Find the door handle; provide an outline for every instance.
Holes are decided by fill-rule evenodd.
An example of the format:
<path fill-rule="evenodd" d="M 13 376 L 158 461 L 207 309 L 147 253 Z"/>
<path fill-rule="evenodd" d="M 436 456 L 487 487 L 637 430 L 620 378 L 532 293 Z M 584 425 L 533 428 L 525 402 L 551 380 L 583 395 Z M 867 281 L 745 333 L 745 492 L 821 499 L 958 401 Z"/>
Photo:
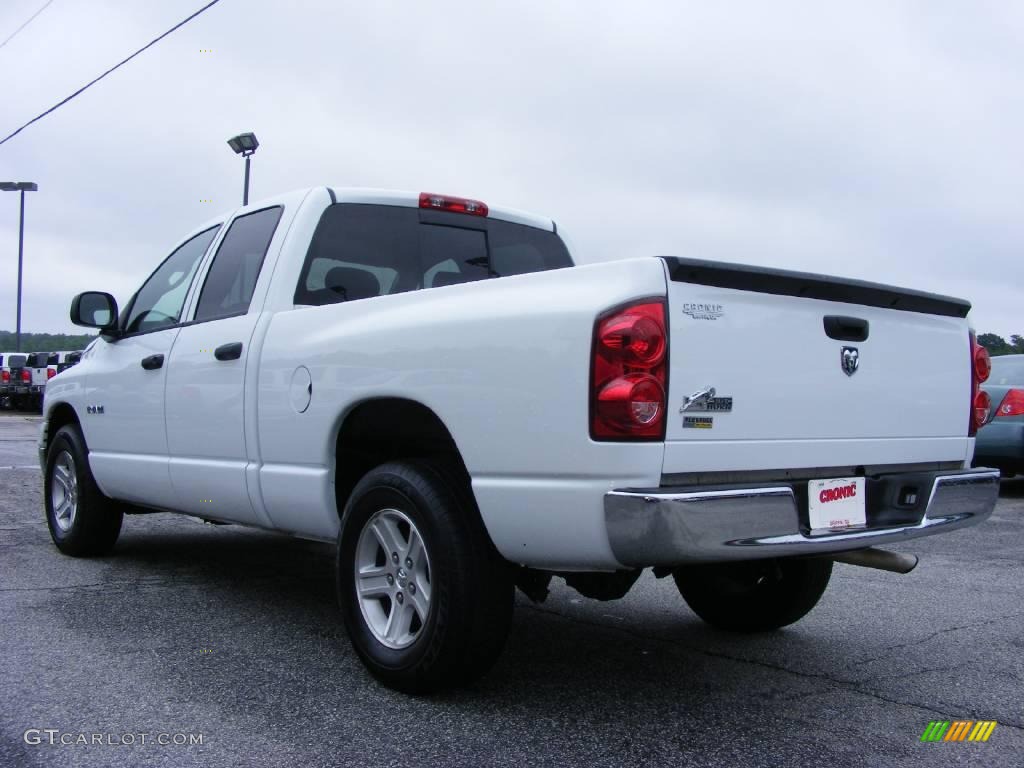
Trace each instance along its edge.
<path fill-rule="evenodd" d="M 243 347 L 242 342 L 234 342 L 221 345 L 215 349 L 215 358 L 221 361 L 236 360 L 240 358 Z"/>
<path fill-rule="evenodd" d="M 155 354 L 146 357 L 141 360 L 141 366 L 147 370 L 155 370 L 161 368 L 163 364 L 164 358 L 164 354 Z"/>

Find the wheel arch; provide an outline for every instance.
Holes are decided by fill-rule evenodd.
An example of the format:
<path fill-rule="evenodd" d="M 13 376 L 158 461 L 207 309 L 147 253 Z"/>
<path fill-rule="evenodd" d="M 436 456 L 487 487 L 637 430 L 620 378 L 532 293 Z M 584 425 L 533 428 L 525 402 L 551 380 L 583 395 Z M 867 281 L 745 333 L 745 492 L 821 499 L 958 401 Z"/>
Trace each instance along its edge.
<path fill-rule="evenodd" d="M 340 423 L 335 442 L 335 494 L 339 519 L 356 484 L 368 471 L 388 461 L 407 459 L 425 459 L 444 462 L 451 471 L 452 478 L 471 499 L 474 512 L 478 514 L 469 471 L 453 436 L 439 416 L 429 407 L 415 400 L 396 397 L 366 399 L 349 409 Z"/>
<path fill-rule="evenodd" d="M 50 442 L 58 430 L 69 424 L 73 424 L 79 427 L 79 431 L 82 433 L 81 422 L 76 411 L 73 406 L 65 401 L 61 401 L 49 409 L 45 417 L 45 430 L 40 445 L 40 453 L 44 460 L 49 449 Z M 82 435 L 84 442 L 84 431 Z"/>

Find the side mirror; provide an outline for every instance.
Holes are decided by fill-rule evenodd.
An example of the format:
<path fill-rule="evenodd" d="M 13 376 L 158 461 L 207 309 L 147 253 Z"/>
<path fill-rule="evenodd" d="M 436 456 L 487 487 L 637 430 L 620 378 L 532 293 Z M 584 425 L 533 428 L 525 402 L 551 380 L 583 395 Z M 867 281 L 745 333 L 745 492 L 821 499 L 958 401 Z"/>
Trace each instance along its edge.
<path fill-rule="evenodd" d="M 116 333 L 118 318 L 118 311 L 116 301 L 112 295 L 102 292 L 91 291 L 78 294 L 72 301 L 70 313 L 71 322 L 76 325 L 87 327 L 98 328 L 103 332 Z"/>

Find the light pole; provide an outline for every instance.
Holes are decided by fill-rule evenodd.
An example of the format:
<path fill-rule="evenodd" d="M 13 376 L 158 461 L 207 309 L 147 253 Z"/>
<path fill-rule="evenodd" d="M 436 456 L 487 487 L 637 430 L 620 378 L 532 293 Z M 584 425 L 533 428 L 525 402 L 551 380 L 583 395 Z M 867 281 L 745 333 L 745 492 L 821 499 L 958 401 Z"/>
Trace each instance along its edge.
<path fill-rule="evenodd" d="M 245 158 L 245 172 L 243 198 L 243 205 L 248 205 L 249 178 L 250 168 L 250 156 L 255 152 L 259 145 L 258 141 L 252 132 L 237 135 L 227 142 L 234 152 L 241 155 Z"/>
<path fill-rule="evenodd" d="M 21 353 L 21 316 L 22 294 L 23 254 L 25 191 L 38 191 L 38 184 L 30 182 L 0 182 L 0 191 L 20 191 L 20 199 L 19 237 L 18 266 L 17 303 L 16 338 L 16 351 Z"/>

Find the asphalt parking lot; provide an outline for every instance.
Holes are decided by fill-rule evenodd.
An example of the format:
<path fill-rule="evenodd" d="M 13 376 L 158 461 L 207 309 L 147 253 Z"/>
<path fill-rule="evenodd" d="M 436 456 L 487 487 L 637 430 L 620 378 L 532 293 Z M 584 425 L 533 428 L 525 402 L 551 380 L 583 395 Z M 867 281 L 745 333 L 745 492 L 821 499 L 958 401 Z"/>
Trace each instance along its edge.
<path fill-rule="evenodd" d="M 822 603 L 801 623 L 771 635 L 739 637 L 706 628 L 686 607 L 671 581 L 645 575 L 625 600 L 605 603 L 584 599 L 558 580 L 547 603 L 537 606 L 518 595 L 514 631 L 498 667 L 473 688 L 432 698 L 411 698 L 384 690 L 365 673 L 340 626 L 332 589 L 332 547 L 233 526 L 213 526 L 171 515 L 128 516 L 114 556 L 89 561 L 64 557 L 52 546 L 43 517 L 40 474 L 34 454 L 39 417 L 2 415 L 0 430 L 0 766 L 444 766 L 817 765 L 850 766 L 933 765 L 1021 766 L 1024 756 L 1024 481 L 1005 481 L 996 515 L 981 527 L 906 544 L 923 562 L 907 577 L 839 564 Z M 930 720 L 997 720 L 988 743 L 922 743 L 919 739 Z M 28 728 L 72 734 L 134 735 L 135 744 L 71 744 L 25 743 Z M 202 745 L 153 744 L 157 734 L 202 736 Z"/>

